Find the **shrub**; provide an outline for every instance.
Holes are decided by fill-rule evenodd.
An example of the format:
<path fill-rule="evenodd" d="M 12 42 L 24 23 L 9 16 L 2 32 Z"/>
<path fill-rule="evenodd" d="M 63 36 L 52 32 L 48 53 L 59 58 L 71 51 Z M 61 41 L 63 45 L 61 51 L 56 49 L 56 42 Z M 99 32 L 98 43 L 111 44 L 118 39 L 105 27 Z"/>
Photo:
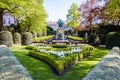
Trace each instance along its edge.
<path fill-rule="evenodd" d="M 120 48 L 120 33 L 118 32 L 109 32 L 111 33 L 107 33 L 109 34 L 107 35 L 105 40 L 105 44 L 107 48 L 111 48 L 115 46 L 119 46 Z"/>
<path fill-rule="evenodd" d="M 79 41 L 83 40 L 83 38 L 72 36 L 67 36 L 67 38 L 74 40 L 78 40 Z"/>
<path fill-rule="evenodd" d="M 26 46 L 25 48 L 29 50 L 37 50 L 37 48 L 32 46 Z"/>
<path fill-rule="evenodd" d="M 13 36 L 13 40 L 14 44 L 21 44 L 21 34 L 19 33 L 14 33 Z"/>
<path fill-rule="evenodd" d="M 0 33 L 0 45 L 5 45 L 9 47 L 13 45 L 13 41 L 12 34 L 8 31 L 3 31 L 1 32 Z"/>
<path fill-rule="evenodd" d="M 25 32 L 24 34 L 23 32 L 22 39 L 22 45 L 30 45 L 32 42 L 32 34 L 29 32 Z"/>
<path fill-rule="evenodd" d="M 52 44 L 52 47 L 55 48 L 67 48 L 69 46 L 66 44 Z"/>
<path fill-rule="evenodd" d="M 100 40 L 99 36 L 98 36 L 95 34 L 90 34 L 88 38 L 88 43 L 91 45 L 98 46 L 100 44 Z"/>
<path fill-rule="evenodd" d="M 48 63 L 54 67 L 56 71 L 60 74 L 62 73 L 64 69 L 64 64 L 63 66 L 62 62 L 57 61 L 57 57 L 56 59 L 55 57 L 48 54 L 42 54 L 33 50 L 31 50 L 30 52 L 29 50 L 29 55 L 30 55 L 37 58 L 42 60 Z"/>
<path fill-rule="evenodd" d="M 36 38 L 33 38 L 32 41 L 35 42 L 42 42 L 53 38 L 53 36 L 51 35 L 49 36 L 44 36 Z"/>

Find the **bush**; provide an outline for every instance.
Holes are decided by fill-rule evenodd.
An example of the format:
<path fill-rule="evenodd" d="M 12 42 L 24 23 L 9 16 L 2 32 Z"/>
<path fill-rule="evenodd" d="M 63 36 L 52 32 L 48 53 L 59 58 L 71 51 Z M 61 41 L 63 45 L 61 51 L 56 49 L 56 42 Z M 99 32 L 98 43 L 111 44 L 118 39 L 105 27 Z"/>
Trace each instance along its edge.
<path fill-rule="evenodd" d="M 13 38 L 14 45 L 15 44 L 21 44 L 21 34 L 19 33 L 14 33 Z"/>
<path fill-rule="evenodd" d="M 47 40 L 52 39 L 54 37 L 51 35 L 49 36 L 44 36 L 36 38 L 33 38 L 32 41 L 35 42 L 43 42 Z"/>
<path fill-rule="evenodd" d="M 52 44 L 52 47 L 55 48 L 67 48 L 69 46 L 66 44 Z"/>
<path fill-rule="evenodd" d="M 22 45 L 30 45 L 32 42 L 32 34 L 29 32 L 25 32 L 24 34 L 23 32 L 22 39 Z"/>
<path fill-rule="evenodd" d="M 75 62 L 80 60 L 86 57 L 91 55 L 91 49 L 92 51 L 94 47 L 90 46 L 84 48 L 85 51 L 75 53 L 71 54 L 68 56 L 62 59 L 58 59 L 58 58 L 52 55 L 45 53 L 38 52 L 33 48 L 35 47 L 28 46 L 25 48 L 30 49 L 32 50 L 30 52 L 29 50 L 29 55 L 33 56 L 34 57 L 42 60 L 48 63 L 53 66 L 58 73 L 58 74 L 62 74 L 63 71 L 68 67 L 74 64 Z"/>
<path fill-rule="evenodd" d="M 83 40 L 83 38 L 72 36 L 67 36 L 67 38 L 74 40 L 78 40 L 79 41 Z"/>
<path fill-rule="evenodd" d="M 88 38 L 88 42 L 90 45 L 99 46 L 100 42 L 99 36 L 98 36 L 95 34 L 90 34 Z"/>
<path fill-rule="evenodd" d="M 0 32 L 0 45 L 5 45 L 9 47 L 11 47 L 13 45 L 13 41 L 12 34 L 8 31 L 4 31 Z"/>
<path fill-rule="evenodd" d="M 25 49 L 32 50 L 39 50 L 35 47 L 31 46 L 26 46 Z"/>
<path fill-rule="evenodd" d="M 118 32 L 109 32 L 111 33 L 107 33 L 109 34 L 107 35 L 105 40 L 105 44 L 107 48 L 111 48 L 115 46 L 116 46 L 120 47 L 120 33 Z"/>
<path fill-rule="evenodd" d="M 29 51 L 29 55 L 30 55 L 37 58 L 42 60 L 48 63 L 54 67 L 56 71 L 60 74 L 63 72 L 64 68 L 64 66 L 61 62 L 57 61 L 57 57 L 56 59 L 55 57 L 48 54 L 44 54 L 37 52 L 33 50 L 31 51 Z"/>

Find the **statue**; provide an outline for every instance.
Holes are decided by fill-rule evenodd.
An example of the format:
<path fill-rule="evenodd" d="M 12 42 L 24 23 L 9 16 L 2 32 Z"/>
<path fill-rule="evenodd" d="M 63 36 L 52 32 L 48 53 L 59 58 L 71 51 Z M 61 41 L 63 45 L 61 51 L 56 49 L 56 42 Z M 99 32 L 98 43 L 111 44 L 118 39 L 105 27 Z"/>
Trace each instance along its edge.
<path fill-rule="evenodd" d="M 57 21 L 58 26 L 59 26 L 56 33 L 56 40 L 65 40 L 64 28 L 63 27 L 64 22 L 60 19 Z"/>
<path fill-rule="evenodd" d="M 64 22 L 60 19 L 57 21 L 57 24 L 60 26 L 58 27 L 62 27 Z"/>

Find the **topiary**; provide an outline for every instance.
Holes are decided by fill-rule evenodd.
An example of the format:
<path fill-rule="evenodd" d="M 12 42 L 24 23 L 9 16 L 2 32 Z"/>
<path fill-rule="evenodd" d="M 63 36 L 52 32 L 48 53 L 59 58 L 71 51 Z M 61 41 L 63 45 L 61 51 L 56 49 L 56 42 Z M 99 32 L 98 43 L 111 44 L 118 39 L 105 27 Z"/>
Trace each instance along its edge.
<path fill-rule="evenodd" d="M 32 42 L 32 34 L 29 32 L 25 32 L 24 34 L 23 32 L 22 39 L 22 45 L 30 45 Z"/>
<path fill-rule="evenodd" d="M 118 32 L 109 32 L 106 37 L 105 40 L 105 44 L 107 48 L 111 48 L 115 46 L 116 46 L 120 47 L 120 33 Z"/>
<path fill-rule="evenodd" d="M 11 47 L 13 45 L 13 41 L 12 34 L 8 31 L 4 31 L 0 32 L 0 45 L 5 45 L 9 47 Z"/>
<path fill-rule="evenodd" d="M 14 44 L 21 44 L 21 34 L 19 33 L 14 33 L 13 38 Z"/>

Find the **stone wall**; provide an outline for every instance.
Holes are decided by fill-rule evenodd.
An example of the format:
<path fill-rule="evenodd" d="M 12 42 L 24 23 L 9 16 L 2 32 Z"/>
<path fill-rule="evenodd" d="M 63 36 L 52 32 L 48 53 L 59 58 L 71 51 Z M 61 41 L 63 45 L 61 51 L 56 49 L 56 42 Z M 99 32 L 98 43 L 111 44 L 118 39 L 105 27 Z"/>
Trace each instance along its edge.
<path fill-rule="evenodd" d="M 2 45 L 1 47 L 0 45 L 0 80 L 33 80 L 27 71 L 19 62 L 9 50 L 6 46 Z"/>
<path fill-rule="evenodd" d="M 88 73 L 89 74 L 85 76 L 87 77 L 83 78 L 83 80 L 120 80 L 120 51 L 118 47 L 116 47 L 112 48 L 112 49 L 98 64 Z"/>

